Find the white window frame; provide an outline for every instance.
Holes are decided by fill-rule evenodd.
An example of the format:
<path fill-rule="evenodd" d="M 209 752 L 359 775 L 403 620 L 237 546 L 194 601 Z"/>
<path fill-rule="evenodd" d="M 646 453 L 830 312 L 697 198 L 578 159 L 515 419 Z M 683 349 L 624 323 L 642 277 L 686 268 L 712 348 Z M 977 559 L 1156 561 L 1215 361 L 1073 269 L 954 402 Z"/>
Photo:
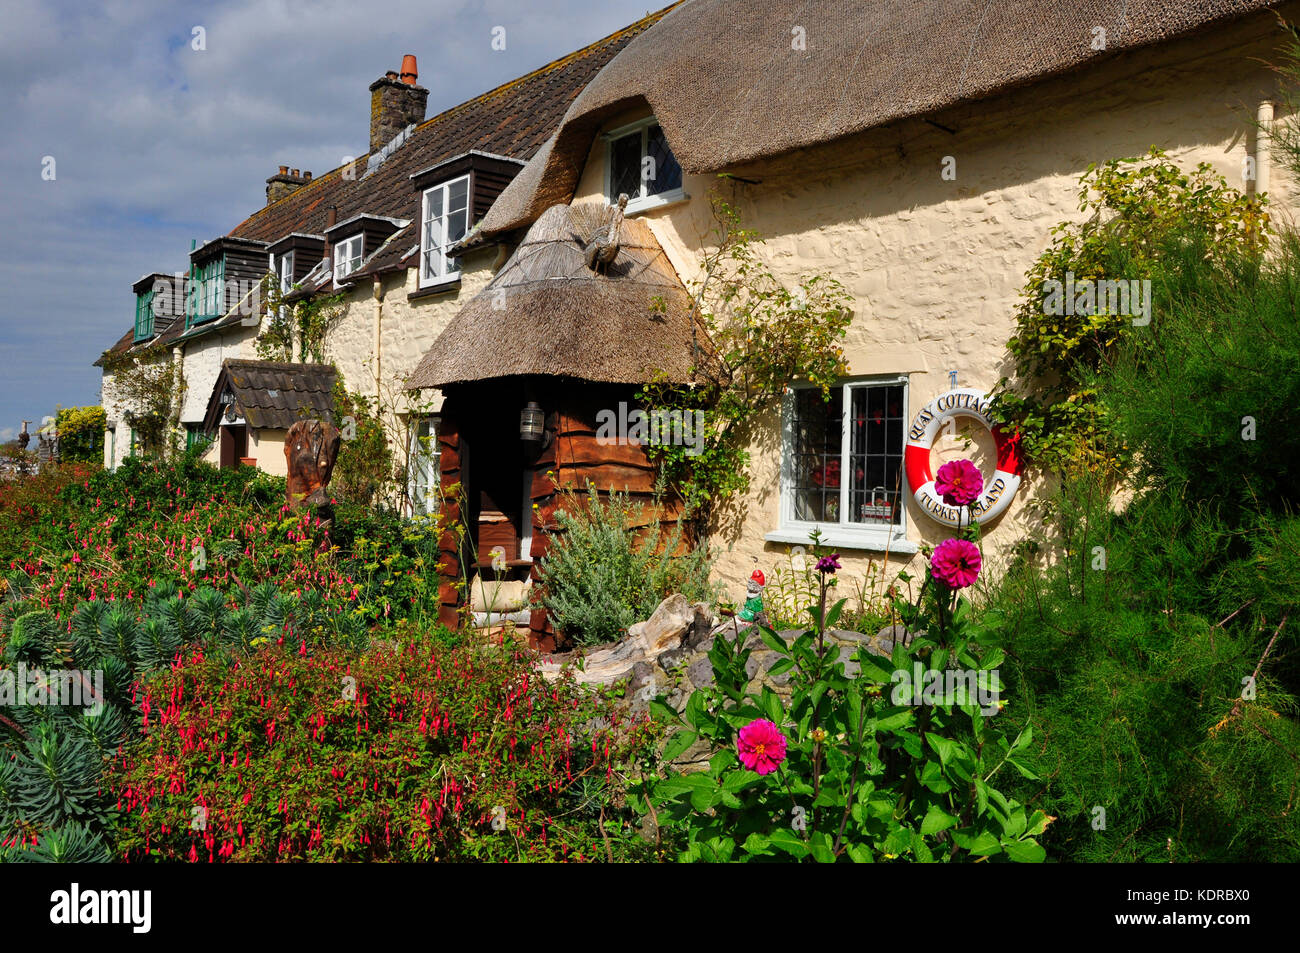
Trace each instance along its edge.
<path fill-rule="evenodd" d="M 619 197 L 613 194 L 612 146 L 615 141 L 630 135 L 640 134 L 640 161 L 644 161 L 648 146 L 648 128 L 662 124 L 653 116 L 608 131 L 602 137 L 605 143 L 604 192 L 609 203 L 614 205 Z M 683 183 L 678 188 L 652 195 L 646 195 L 647 183 L 641 178 L 640 195 L 630 197 L 624 213 L 629 214 L 663 206 L 686 200 L 689 196 L 684 192 L 685 174 L 683 169 Z"/>
<path fill-rule="evenodd" d="M 765 535 L 765 539 L 771 542 L 809 545 L 809 534 L 815 529 L 821 531 L 823 544 L 831 547 L 912 554 L 918 551 L 918 544 L 907 539 L 907 502 L 912 492 L 903 473 L 899 490 L 898 522 L 891 526 L 820 522 L 799 520 L 794 517 L 795 470 L 795 396 L 800 387 L 788 387 L 783 401 L 779 517 L 778 529 Z M 903 385 L 902 423 L 905 443 L 907 423 L 910 419 L 910 386 L 908 374 L 849 378 L 836 385 L 842 389 L 841 402 L 842 407 L 840 473 L 849 475 L 850 435 L 847 420 L 852 408 L 851 390 L 865 386 Z M 847 476 L 841 480 L 839 512 L 842 518 L 849 512 L 848 497 L 851 481 Z"/>
<path fill-rule="evenodd" d="M 439 416 L 435 414 L 415 416 L 411 421 L 407 491 L 412 516 L 427 515 L 438 512 L 440 487 L 440 447 L 438 443 Z M 422 499 L 418 495 L 419 475 L 422 469 L 427 469 L 427 480 Z M 422 443 L 421 429 L 428 424 L 430 441 L 427 447 Z"/>
<path fill-rule="evenodd" d="M 276 277 L 280 298 L 293 289 L 294 253 L 292 249 L 278 256 L 270 254 L 270 270 Z M 288 311 L 288 307 L 282 304 L 279 310 L 279 317 L 282 321 L 286 319 Z"/>
<path fill-rule="evenodd" d="M 336 243 L 333 250 L 333 283 L 335 288 L 341 287 L 341 279 L 345 278 L 360 267 L 364 261 L 364 233 L 358 233 Z M 340 271 L 341 263 L 356 261 L 356 265 L 345 272 Z M 345 259 L 343 253 L 346 248 L 350 251 Z M 357 249 L 354 255 L 350 250 L 355 245 Z"/>
<path fill-rule="evenodd" d="M 276 273 L 279 286 L 279 290 L 282 295 L 292 290 L 293 284 L 294 260 L 294 252 L 290 250 L 277 257 L 277 261 L 273 255 L 273 269 Z"/>
<path fill-rule="evenodd" d="M 470 225 L 470 210 L 473 198 L 470 177 L 468 173 L 430 187 L 423 190 L 421 198 L 420 225 L 421 230 L 420 243 L 419 287 L 424 288 L 442 284 L 459 279 L 461 274 L 460 269 L 450 270 L 448 262 L 446 236 L 450 193 L 453 185 L 463 181 L 466 186 L 466 207 L 464 211 L 467 235 Z M 435 192 L 442 192 L 442 214 L 437 223 L 439 231 L 438 245 L 441 250 L 441 274 L 426 273 L 426 257 L 433 243 L 428 212 L 429 196 Z"/>

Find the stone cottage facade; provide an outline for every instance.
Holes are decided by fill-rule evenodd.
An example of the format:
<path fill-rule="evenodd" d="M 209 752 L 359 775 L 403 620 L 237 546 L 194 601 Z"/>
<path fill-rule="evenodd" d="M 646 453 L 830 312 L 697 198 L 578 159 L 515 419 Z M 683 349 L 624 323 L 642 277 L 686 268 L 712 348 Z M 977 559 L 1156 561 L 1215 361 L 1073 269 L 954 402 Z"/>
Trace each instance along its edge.
<path fill-rule="evenodd" d="M 1267 191 L 1275 210 L 1288 206 L 1292 187 L 1272 165 L 1255 123 L 1272 119 L 1282 30 L 1267 2 L 1101 2 L 1070 6 L 1039 0 L 1006 3 L 802 4 L 690 0 L 636 39 L 577 97 L 554 135 L 506 189 L 463 248 L 519 237 L 555 203 L 606 207 L 630 191 L 626 215 L 646 224 L 686 284 L 697 278 L 712 226 L 708 194 L 716 189 L 766 241 L 759 254 L 788 288 L 810 272 L 834 276 L 852 296 L 853 320 L 845 346 L 851 372 L 830 406 L 793 386 L 781 410 L 762 422 L 752 450 L 753 480 L 749 495 L 725 512 L 711 538 L 728 591 L 738 594 L 755 569 L 771 572 L 815 527 L 858 580 L 886 564 L 887 577 L 920 559 L 920 546 L 939 542 L 952 532 L 919 506 L 902 472 L 903 446 L 922 407 L 955 387 L 987 392 L 1010 368 L 1006 347 L 1027 268 L 1049 243 L 1052 226 L 1078 215 L 1078 178 L 1091 164 L 1161 148 L 1186 169 L 1206 161 L 1242 192 Z M 1018 540 L 1045 534 L 1029 503 L 1045 489 L 1043 476 L 1030 471 L 1007 511 L 984 526 L 985 557 L 999 564 Z M 934 462 L 972 454 L 987 478 L 999 464 L 992 435 L 975 427 L 971 452 L 959 432 L 938 436 Z M 843 459 L 846 480 L 864 483 L 840 490 L 836 468 Z M 655 160 L 650 178 L 634 169 L 649 156 Z M 863 447 L 853 428 L 880 433 Z M 662 360 L 646 354 L 646 378 Z M 438 342 L 427 359 L 439 366 Z"/>

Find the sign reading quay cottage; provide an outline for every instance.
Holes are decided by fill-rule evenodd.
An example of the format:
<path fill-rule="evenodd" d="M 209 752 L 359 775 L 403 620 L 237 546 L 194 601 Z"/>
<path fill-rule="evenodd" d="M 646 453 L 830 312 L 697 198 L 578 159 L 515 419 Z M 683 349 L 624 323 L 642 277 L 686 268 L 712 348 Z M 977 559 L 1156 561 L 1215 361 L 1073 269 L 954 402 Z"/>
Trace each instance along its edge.
<path fill-rule="evenodd" d="M 917 505 L 938 522 L 953 527 L 992 520 L 1006 510 L 1019 487 L 1023 468 L 1018 441 L 994 425 L 988 413 L 988 395 L 974 389 L 958 388 L 941 394 L 926 404 L 916 416 L 909 429 L 904 462 L 909 485 Z M 946 422 L 960 416 L 972 417 L 990 431 L 995 441 L 997 453 L 997 470 L 985 486 L 980 498 L 968 507 L 949 506 L 935 491 L 935 483 L 930 464 L 931 448 L 936 437 Z"/>

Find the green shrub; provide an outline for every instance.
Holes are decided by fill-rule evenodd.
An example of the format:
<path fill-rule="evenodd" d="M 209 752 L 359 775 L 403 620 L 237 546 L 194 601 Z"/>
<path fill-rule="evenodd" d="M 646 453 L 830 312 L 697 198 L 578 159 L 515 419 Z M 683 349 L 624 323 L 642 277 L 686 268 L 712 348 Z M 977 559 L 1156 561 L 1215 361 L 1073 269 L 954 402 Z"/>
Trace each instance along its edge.
<path fill-rule="evenodd" d="M 708 580 L 712 562 L 706 545 L 682 552 L 684 528 L 681 521 L 667 530 L 658 516 L 657 506 L 644 507 L 631 503 L 626 493 L 613 492 L 605 499 L 590 485 L 585 496 L 566 492 L 556 517 L 561 528 L 538 569 L 543 589 L 542 600 L 554 625 L 567 637 L 583 645 L 615 640 L 633 623 L 647 619 L 664 598 L 678 591 L 692 601 L 710 601 L 717 595 Z M 640 523 L 647 524 L 642 532 L 628 526 Z"/>
<path fill-rule="evenodd" d="M 1119 469 L 1121 447 L 1111 438 L 1105 407 L 1084 377 L 1107 364 L 1121 341 L 1150 332 L 1152 325 L 1134 327 L 1132 316 L 1109 312 L 1102 304 L 1070 314 L 1048 314 L 1045 308 L 1045 282 L 1064 282 L 1069 272 L 1076 280 L 1093 279 L 1152 280 L 1159 294 L 1161 261 L 1190 237 L 1217 263 L 1261 253 L 1268 236 L 1268 219 L 1262 198 L 1245 196 L 1233 189 L 1204 162 L 1186 174 L 1161 151 L 1153 148 L 1146 156 L 1113 160 L 1090 167 L 1080 180 L 1080 211 L 1090 213 L 1082 222 L 1066 222 L 1054 228 L 1052 244 L 1031 266 L 1016 315 L 1016 331 L 1007 346 L 1014 363 L 1014 377 L 1000 380 L 993 398 L 993 414 L 1022 433 L 1024 449 L 1034 463 L 1055 470 L 1079 465 Z"/>
<path fill-rule="evenodd" d="M 1196 237 L 1162 255 L 1154 278 L 1162 305 L 1145 333 L 1129 335 L 1106 364 L 1084 376 L 1125 453 L 1134 496 L 1121 513 L 1110 503 L 1110 483 L 1098 474 L 1069 475 L 1052 507 L 1066 557 L 1045 571 L 1024 562 L 1008 575 L 983 616 L 1008 647 L 1013 704 L 1009 714 L 1037 738 L 1030 763 L 1043 782 L 1021 784 L 1016 792 L 1060 818 L 1047 837 L 1048 849 L 1071 861 L 1300 861 L 1300 817 L 1295 810 L 1300 746 L 1300 667 L 1296 653 L 1300 614 L 1300 339 L 1300 238 L 1284 233 L 1274 258 L 1262 264 L 1207 255 Z"/>
<path fill-rule="evenodd" d="M 79 462 L 97 464 L 102 463 L 106 428 L 106 415 L 102 406 L 87 406 L 83 407 L 61 408 L 57 411 L 55 424 L 59 437 L 59 458 L 61 462 Z"/>
<path fill-rule="evenodd" d="M 103 839 L 115 822 L 116 810 L 100 779 L 105 765 L 133 740 L 132 725 L 150 722 L 150 697 L 139 700 L 135 690 L 138 679 L 174 664 L 188 647 L 223 661 L 268 643 L 285 643 L 306 654 L 308 646 L 346 645 L 357 648 L 366 644 L 365 626 L 355 615 L 329 608 L 314 592 L 300 597 L 282 594 L 268 581 L 251 591 L 243 608 L 230 609 L 223 594 L 206 588 L 181 599 L 174 586 L 162 585 L 149 592 L 139 619 L 133 612 L 98 601 L 83 604 L 65 626 L 43 611 L 25 613 L 14 622 L 2 659 L 12 674 L 18 663 L 48 674 L 75 669 L 87 673 L 96 698 L 81 697 L 81 706 L 57 703 L 12 706 L 0 724 L 0 763 L 7 767 L 0 777 L 0 843 L 11 847 L 49 843 L 52 857 L 103 853 Z M 16 858 L 42 860 L 45 852 Z"/>

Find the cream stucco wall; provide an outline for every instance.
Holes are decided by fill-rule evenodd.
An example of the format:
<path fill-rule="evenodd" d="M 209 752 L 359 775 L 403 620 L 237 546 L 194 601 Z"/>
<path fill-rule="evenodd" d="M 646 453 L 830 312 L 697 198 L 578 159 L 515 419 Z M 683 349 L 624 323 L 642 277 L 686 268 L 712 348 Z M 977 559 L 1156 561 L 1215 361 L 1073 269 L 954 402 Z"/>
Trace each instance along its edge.
<path fill-rule="evenodd" d="M 249 428 L 248 455 L 254 458 L 259 469 L 276 476 L 287 476 L 287 461 L 284 451 L 284 447 L 287 431 L 266 429 L 258 430 Z"/>
<path fill-rule="evenodd" d="M 838 279 L 851 294 L 854 316 L 845 347 L 853 376 L 907 375 L 909 414 L 948 387 L 948 371 L 955 371 L 959 385 L 989 389 L 1009 370 L 1005 347 L 1027 268 L 1048 245 L 1054 224 L 1078 217 L 1077 180 L 1090 163 L 1142 153 L 1155 144 L 1186 169 L 1207 161 L 1234 186 L 1243 189 L 1243 158 L 1256 147 L 1252 121 L 1260 100 L 1275 98 L 1275 79 L 1263 62 L 1274 60 L 1277 31 L 1256 23 L 1134 54 L 934 118 L 952 133 L 918 121 L 903 122 L 831 145 L 734 170 L 749 183 L 686 175 L 687 201 L 643 213 L 685 282 L 694 277 L 711 228 L 707 192 L 715 187 L 742 212 L 743 223 L 767 238 L 760 255 L 788 287 L 807 274 L 822 273 Z M 734 595 L 754 569 L 784 565 L 789 545 L 764 539 L 779 526 L 779 428 L 776 414 L 763 421 L 753 452 L 751 493 L 723 518 L 713 538 L 720 576 Z M 1042 477 L 1032 471 L 1008 513 L 985 529 L 985 553 L 994 567 L 1003 563 L 1017 540 L 1045 535 L 1027 503 L 1045 489 Z M 573 201 L 604 201 L 604 146 L 597 137 Z M 907 500 L 906 539 L 911 545 L 935 544 L 951 534 Z M 846 575 L 859 580 L 885 557 L 881 551 L 842 549 Z M 1289 205 L 1290 187 L 1275 165 L 1270 192 L 1275 207 Z M 936 462 L 962 454 L 961 442 L 949 436 L 936 445 Z M 891 573 L 924 557 L 894 549 L 889 560 Z M 974 453 L 988 477 L 992 462 L 987 438 Z M 944 156 L 955 158 L 956 180 L 940 177 Z M 630 112 L 607 123 L 608 130 L 637 117 Z"/>
<path fill-rule="evenodd" d="M 255 343 L 258 327 L 237 326 L 233 329 L 185 342 L 183 372 L 185 388 L 179 421 L 184 424 L 197 424 L 203 422 L 211 396 L 224 359 L 256 359 Z"/>
<path fill-rule="evenodd" d="M 372 281 L 350 291 L 340 304 L 340 315 L 331 324 L 326 337 L 325 356 L 338 367 L 349 390 L 373 399 L 377 395 L 397 466 L 405 467 L 408 441 L 406 415 L 435 413 L 441 405 L 442 395 L 434 389 L 414 393 L 404 390 L 406 382 L 439 335 L 463 305 L 489 282 L 500 262 L 497 246 L 468 253 L 462 258 L 460 288 L 435 295 L 418 295 L 418 271 L 414 269 L 381 278 L 380 296 L 377 300 Z"/>

